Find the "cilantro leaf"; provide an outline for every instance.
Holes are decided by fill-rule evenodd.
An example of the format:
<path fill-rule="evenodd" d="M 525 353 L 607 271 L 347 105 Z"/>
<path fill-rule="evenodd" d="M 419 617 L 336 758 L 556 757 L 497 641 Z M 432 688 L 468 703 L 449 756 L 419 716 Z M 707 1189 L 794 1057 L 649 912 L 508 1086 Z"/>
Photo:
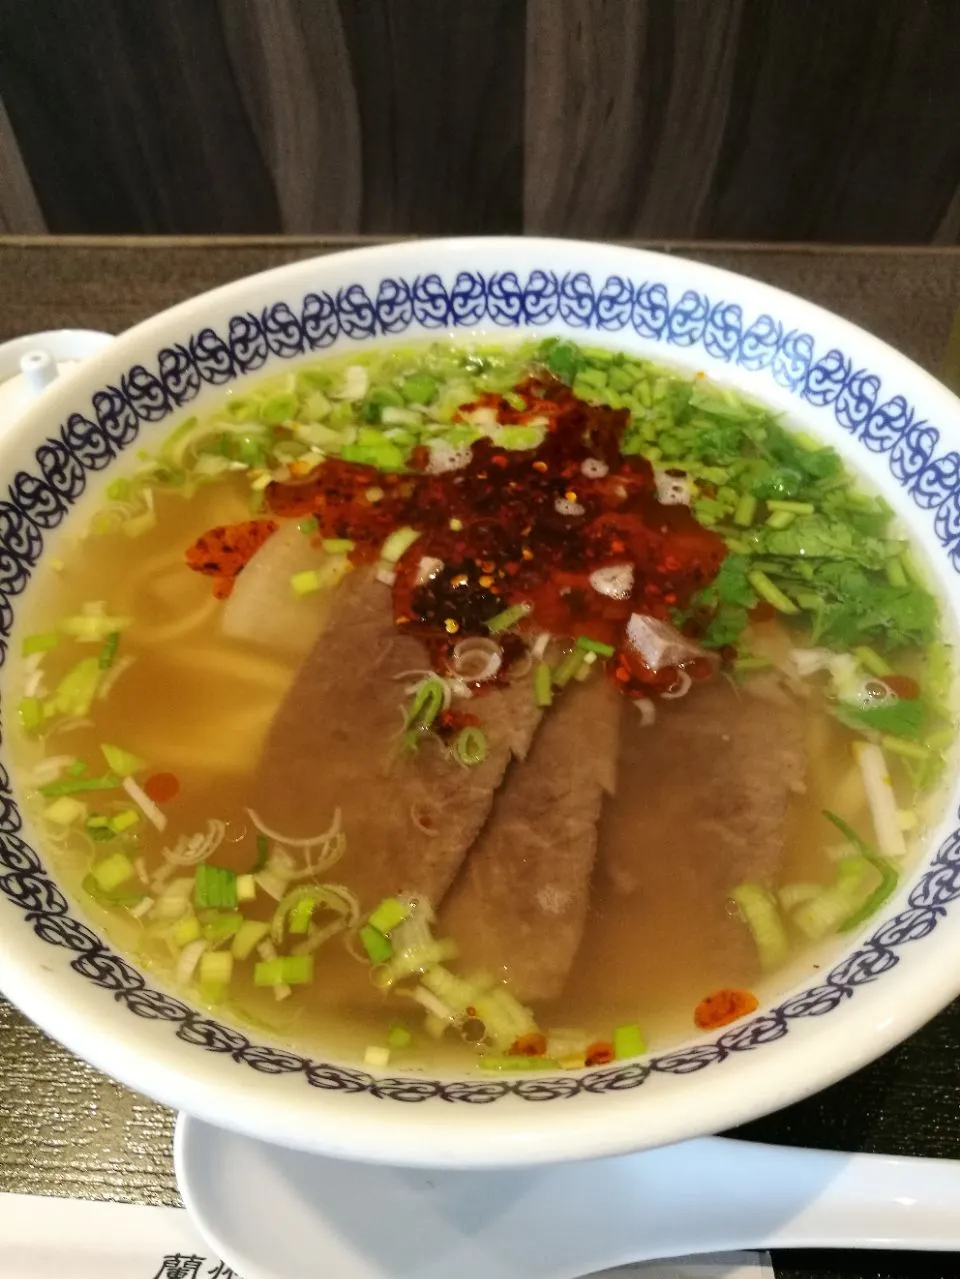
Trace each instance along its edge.
<path fill-rule="evenodd" d="M 571 386 L 584 361 L 583 357 L 578 347 L 574 343 L 561 341 L 551 346 L 546 353 L 546 363 L 549 370 L 562 381 Z"/>
<path fill-rule="evenodd" d="M 818 641 L 832 647 L 846 649 L 858 644 L 878 642 L 890 649 L 928 643 L 936 637 L 938 614 L 936 602 L 928 592 L 919 586 L 894 587 L 884 582 L 869 581 L 863 591 L 849 591 L 845 596 L 826 603 L 820 612 Z"/>
<path fill-rule="evenodd" d="M 698 592 L 693 601 L 694 608 L 715 609 L 714 615 L 700 641 L 707 648 L 718 648 L 735 643 L 749 621 L 748 611 L 757 604 L 757 596 L 748 580 L 750 562 L 749 557 L 728 553 L 712 583 Z"/>
<path fill-rule="evenodd" d="M 881 733 L 912 740 L 918 739 L 922 733 L 925 717 L 925 707 L 920 700 L 902 700 L 874 706 L 860 707 L 840 702 L 835 708 L 835 713 L 842 722 L 853 728 L 866 728 Z"/>
<path fill-rule="evenodd" d="M 766 525 L 750 531 L 748 540 L 755 552 L 776 557 L 799 557 L 817 559 L 850 560 L 869 569 L 881 569 L 886 561 L 899 551 L 900 544 L 861 534 L 848 523 L 822 515 L 814 514 L 800 517 L 784 529 L 776 529 Z"/>

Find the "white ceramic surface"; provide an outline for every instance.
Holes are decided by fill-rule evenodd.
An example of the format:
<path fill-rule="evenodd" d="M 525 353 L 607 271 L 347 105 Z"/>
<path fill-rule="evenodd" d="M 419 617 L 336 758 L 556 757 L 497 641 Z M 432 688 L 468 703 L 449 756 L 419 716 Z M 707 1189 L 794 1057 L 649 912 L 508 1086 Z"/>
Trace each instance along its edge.
<path fill-rule="evenodd" d="M 638 1154 L 550 1168 L 470 1172 L 401 1169 L 344 1163 L 255 1141 L 180 1116 L 174 1143 L 179 1190 L 194 1223 L 211 1247 L 247 1279 L 278 1279 L 334 1274 L 339 1279 L 574 1279 L 635 1261 L 746 1249 L 779 1248 L 860 1248 L 960 1252 L 960 1163 L 949 1161 L 839 1154 L 706 1138 Z"/>
<path fill-rule="evenodd" d="M 925 372 L 871 336 L 810 304 L 748 279 L 680 259 L 607 246 L 545 240 L 496 239 L 408 243 L 354 251 L 295 264 L 221 288 L 139 325 L 58 385 L 0 443 L 0 636 L 15 646 L 32 575 L 134 451 L 157 442 L 188 413 L 200 412 L 245 378 L 291 366 L 291 361 L 380 341 L 480 334 L 507 341 L 525 332 L 562 334 L 701 369 L 787 411 L 861 468 L 906 521 L 945 599 L 951 631 L 959 611 L 960 431 L 957 400 Z M 955 776 L 920 864 L 838 960 L 804 974 L 752 1017 L 723 1031 L 657 1050 L 652 1058 L 576 1075 L 451 1079 L 413 1073 L 368 1071 L 299 1055 L 294 1047 L 262 1042 L 153 985 L 83 922 L 84 909 L 58 889 L 30 830 L 0 775 L 0 988 L 42 1026 L 92 1062 L 143 1092 L 215 1124 L 324 1154 L 424 1166 L 477 1167 L 544 1162 L 625 1152 L 716 1131 L 786 1104 L 854 1070 L 908 1034 L 950 1000 L 960 987 L 960 845 Z M 0 699 L 7 695 L 6 669 L 0 672 Z"/>
<path fill-rule="evenodd" d="M 114 340 L 111 334 L 86 330 L 52 330 L 22 336 L 0 344 L 0 431 L 5 430 L 31 406 L 34 399 L 58 377 L 72 372 L 78 364 L 105 349 Z"/>

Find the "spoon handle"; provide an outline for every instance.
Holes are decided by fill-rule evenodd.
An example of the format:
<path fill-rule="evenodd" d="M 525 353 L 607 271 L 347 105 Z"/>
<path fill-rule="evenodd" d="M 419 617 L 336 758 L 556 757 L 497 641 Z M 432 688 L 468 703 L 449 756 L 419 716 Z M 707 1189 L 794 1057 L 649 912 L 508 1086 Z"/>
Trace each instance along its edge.
<path fill-rule="evenodd" d="M 698 1140 L 597 1165 L 574 1166 L 561 1170 L 550 1195 L 563 1208 L 586 1197 L 593 1205 L 590 1241 L 577 1242 L 576 1210 L 570 1217 L 554 1212 L 554 1232 L 561 1217 L 563 1242 L 537 1271 L 540 1279 L 559 1279 L 633 1260 L 748 1248 L 856 1248 L 960 1251 L 960 1162 L 827 1152 L 787 1148 L 718 1138 Z M 541 1207 L 536 1193 L 525 1209 Z"/>

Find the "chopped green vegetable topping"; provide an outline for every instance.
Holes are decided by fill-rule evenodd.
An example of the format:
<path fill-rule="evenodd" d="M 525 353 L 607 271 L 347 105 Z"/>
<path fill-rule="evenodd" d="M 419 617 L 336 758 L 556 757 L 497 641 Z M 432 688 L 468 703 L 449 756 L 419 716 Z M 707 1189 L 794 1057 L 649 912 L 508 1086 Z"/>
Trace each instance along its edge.
<path fill-rule="evenodd" d="M 925 718 L 925 707 L 919 699 L 901 699 L 872 706 L 855 706 L 841 701 L 835 706 L 834 713 L 842 722 L 853 728 L 866 729 L 900 738 L 915 740 L 922 735 Z"/>
<path fill-rule="evenodd" d="M 521 621 L 530 613 L 531 609 L 529 605 L 520 603 L 512 606 L 495 615 L 486 622 L 487 629 L 494 634 L 508 630 Z"/>
<path fill-rule="evenodd" d="M 582 635 L 576 639 L 576 647 L 584 652 L 593 653 L 605 658 L 612 657 L 616 651 L 613 645 L 607 644 Z"/>
<path fill-rule="evenodd" d="M 552 671 L 548 663 L 542 662 L 537 665 L 534 674 L 534 692 L 535 702 L 537 706 L 544 709 L 550 706 L 553 700 L 552 685 Z"/>
<path fill-rule="evenodd" d="M 322 586 L 320 575 L 317 570 L 305 570 L 292 575 L 290 580 L 293 591 L 299 597 L 319 591 Z"/>
<path fill-rule="evenodd" d="M 146 768 L 147 764 L 145 760 L 126 750 L 111 744 L 103 743 L 100 748 L 110 770 L 122 778 L 129 776 Z"/>
<path fill-rule="evenodd" d="M 36 634 L 25 637 L 21 651 L 24 658 L 35 654 L 48 652 L 57 646 L 59 642 L 59 635 L 55 632 Z"/>
<path fill-rule="evenodd" d="M 445 700 L 445 689 L 441 680 L 432 677 L 424 680 L 419 686 L 414 694 L 407 716 L 406 728 L 415 728 L 428 729 L 433 723 L 443 708 Z"/>
<path fill-rule="evenodd" d="M 633 1023 L 619 1026 L 614 1029 L 613 1038 L 614 1057 L 619 1060 L 640 1056 L 646 1052 L 646 1043 L 639 1024 Z"/>
<path fill-rule="evenodd" d="M 899 873 L 889 860 L 878 853 L 870 846 L 842 819 L 835 814 L 824 810 L 824 815 L 859 852 L 862 857 L 881 875 L 881 882 L 860 906 L 840 924 L 840 932 L 850 931 L 872 916 L 879 908 L 894 892 L 899 881 Z"/>
<path fill-rule="evenodd" d="M 369 924 L 378 931 L 386 936 L 410 915 L 410 906 L 394 897 L 384 899 L 374 910 L 369 917 Z"/>
<path fill-rule="evenodd" d="M 371 962 L 377 964 L 385 963 L 393 957 L 393 947 L 388 937 L 387 937 L 370 923 L 360 929 L 359 934 L 360 940 Z"/>
<path fill-rule="evenodd" d="M 481 729 L 475 726 L 467 726 L 460 731 L 454 740 L 453 747 L 456 756 L 461 763 L 467 766 L 474 766 L 483 762 L 487 753 L 487 739 Z"/>
<path fill-rule="evenodd" d="M 196 869 L 194 895 L 195 905 L 200 908 L 235 909 L 238 903 L 236 882 L 237 874 L 231 870 L 202 864 Z"/>
<path fill-rule="evenodd" d="M 117 789 L 122 785 L 121 778 L 113 773 L 108 773 L 101 776 L 92 778 L 80 777 L 66 777 L 54 782 L 48 783 L 39 788 L 39 793 L 48 798 L 71 795 L 86 792 L 109 790 Z"/>

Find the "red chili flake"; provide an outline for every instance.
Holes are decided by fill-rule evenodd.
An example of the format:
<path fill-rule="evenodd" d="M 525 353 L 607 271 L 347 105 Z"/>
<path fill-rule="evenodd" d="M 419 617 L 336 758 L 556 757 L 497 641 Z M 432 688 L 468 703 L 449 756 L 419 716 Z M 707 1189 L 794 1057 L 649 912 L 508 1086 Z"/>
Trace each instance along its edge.
<path fill-rule="evenodd" d="M 546 423 L 542 441 L 534 450 L 503 450 L 486 437 L 472 443 L 468 463 L 454 471 L 430 474 L 428 450 L 415 450 L 406 472 L 386 474 L 335 458 L 326 459 L 305 476 L 270 484 L 265 491 L 266 510 L 280 518 L 316 517 L 319 537 L 353 540 L 352 562 L 372 562 L 390 531 L 409 524 L 421 533 L 415 546 L 398 564 L 392 593 L 396 625 L 425 641 L 436 669 L 444 671 L 454 642 L 461 637 L 488 635 L 488 621 L 515 603 L 524 603 L 530 612 L 518 631 L 534 629 L 572 640 L 584 634 L 622 650 L 625 624 L 635 611 L 670 620 L 675 610 L 689 610 L 699 591 L 715 577 L 727 549 L 717 533 L 700 525 L 688 507 L 662 505 L 657 498 L 653 469 L 645 458 L 620 454 L 621 440 L 629 422 L 628 410 L 588 404 L 550 374 L 536 374 L 519 383 L 508 400 L 498 393 L 486 393 L 460 408 L 454 420 L 465 420 L 475 409 L 493 410 L 502 424 Z M 676 672 L 636 671 L 621 659 L 608 665 L 607 674 L 627 694 L 661 692 L 676 680 Z M 615 599 L 597 590 L 590 579 L 595 569 L 626 563 L 634 569 L 634 588 L 627 599 Z M 200 555 L 200 569 L 216 577 L 225 595 L 236 572 L 223 566 L 220 555 Z M 701 608 L 684 629 L 696 636 L 709 624 L 711 610 Z M 512 655 L 506 652 L 507 636 L 497 636 L 504 646 L 504 659 L 491 687 L 511 677 Z M 605 463 L 603 476 L 583 473 L 587 460 Z M 574 518 L 563 511 L 574 499 L 580 512 Z M 424 579 L 423 560 L 440 565 Z"/>
<path fill-rule="evenodd" d="M 258 550 L 278 528 L 277 522 L 271 519 L 260 519 L 216 527 L 201 536 L 186 552 L 186 561 L 190 568 L 214 579 L 214 595 L 219 599 L 227 598 L 232 591 L 235 579 Z"/>
<path fill-rule="evenodd" d="M 755 1011 L 759 1005 L 757 997 L 749 991 L 732 988 L 725 988 L 710 994 L 697 1005 L 694 1014 L 694 1021 L 697 1027 L 703 1030 L 712 1030 L 729 1024 Z"/>
<path fill-rule="evenodd" d="M 147 779 L 143 786 L 144 791 L 153 802 L 161 805 L 174 799 L 179 792 L 180 784 L 176 776 L 171 773 L 158 773 Z"/>
<path fill-rule="evenodd" d="M 883 683 L 900 698 L 907 700 L 914 700 L 920 697 L 920 685 L 915 679 L 907 675 L 899 674 L 894 674 L 883 677 Z"/>
<path fill-rule="evenodd" d="M 614 1048 L 612 1043 L 604 1041 L 597 1041 L 587 1048 L 585 1056 L 585 1065 L 590 1067 L 607 1065 L 614 1060 Z"/>
<path fill-rule="evenodd" d="M 546 1036 L 540 1032 L 531 1032 L 517 1038 L 508 1051 L 508 1055 L 535 1057 L 545 1056 L 547 1048 Z"/>

